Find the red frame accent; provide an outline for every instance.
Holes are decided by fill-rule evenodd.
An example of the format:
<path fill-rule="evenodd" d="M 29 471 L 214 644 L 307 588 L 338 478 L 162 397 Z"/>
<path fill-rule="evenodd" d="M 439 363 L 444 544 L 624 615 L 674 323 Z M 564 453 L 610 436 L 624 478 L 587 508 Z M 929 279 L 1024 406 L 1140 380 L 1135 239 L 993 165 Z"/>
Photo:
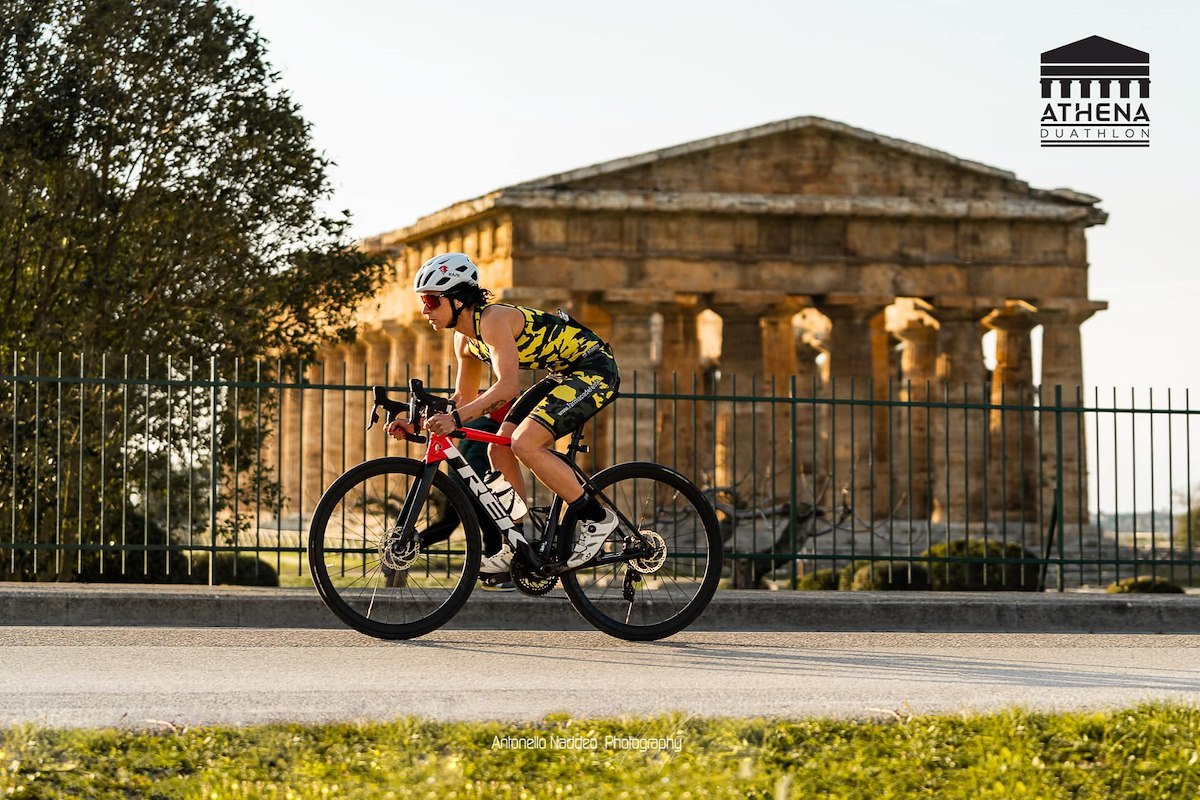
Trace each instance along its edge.
<path fill-rule="evenodd" d="M 431 434 L 429 438 L 428 447 L 423 461 L 428 464 L 437 463 L 446 459 L 445 449 L 451 445 L 451 437 Z M 489 443 L 507 447 L 511 447 L 511 437 L 501 436 L 469 428 L 461 429 L 465 439 Z"/>

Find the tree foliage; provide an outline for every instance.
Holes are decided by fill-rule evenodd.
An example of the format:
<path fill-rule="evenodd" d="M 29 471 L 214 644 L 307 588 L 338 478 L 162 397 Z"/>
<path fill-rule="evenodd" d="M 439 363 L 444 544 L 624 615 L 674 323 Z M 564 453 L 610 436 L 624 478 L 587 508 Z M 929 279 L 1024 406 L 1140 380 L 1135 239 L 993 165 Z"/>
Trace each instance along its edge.
<path fill-rule="evenodd" d="M 44 376 L 57 369 L 65 351 L 67 373 L 81 376 L 74 385 L 24 378 L 0 384 L 1 537 L 8 542 L 43 546 L 5 552 L 0 575 L 22 578 L 70 578 L 110 562 L 128 541 L 142 543 L 130 561 L 166 561 L 161 548 L 189 542 L 220 520 L 236 534 L 246 507 L 276 500 L 278 485 L 256 457 L 269 430 L 275 394 L 250 409 L 234 390 L 189 383 L 192 361 L 203 371 L 215 355 L 225 375 L 235 357 L 244 365 L 261 356 L 304 357 L 323 341 L 350 337 L 357 307 L 376 290 L 383 276 L 383 256 L 363 252 L 348 239 L 348 215 L 331 216 L 320 209 L 329 196 L 328 160 L 314 149 L 310 128 L 266 61 L 265 44 L 246 17 L 214 0 L 6 0 L 0 4 L 0 369 Z M 108 381 L 87 384 L 83 372 L 95 379 L 106 356 Z M 143 385 L 110 379 L 122 374 L 145 376 Z M 73 542 L 71 558 L 50 556 Z M 150 377 L 174 381 L 157 387 Z"/>
<path fill-rule="evenodd" d="M 383 272 L 381 257 L 360 252 L 347 238 L 348 218 L 327 216 L 319 207 L 329 193 L 328 160 L 313 149 L 310 128 L 266 61 L 264 45 L 247 18 L 213 0 L 9 0 L 0 6 L 0 347 L 28 352 L 64 350 L 253 356 L 273 352 L 304 352 L 323 339 L 347 335 L 358 303 L 376 289 Z"/>

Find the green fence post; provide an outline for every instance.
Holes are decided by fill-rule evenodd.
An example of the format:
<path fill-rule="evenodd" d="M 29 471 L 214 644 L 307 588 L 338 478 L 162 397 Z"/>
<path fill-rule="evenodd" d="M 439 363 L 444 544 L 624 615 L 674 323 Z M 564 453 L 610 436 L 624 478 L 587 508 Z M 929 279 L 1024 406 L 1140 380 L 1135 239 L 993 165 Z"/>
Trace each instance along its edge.
<path fill-rule="evenodd" d="M 209 513 L 210 541 L 210 554 L 208 568 L 208 585 L 212 586 L 215 582 L 215 564 L 217 556 L 217 510 L 218 464 L 217 385 L 216 356 L 211 356 L 210 362 L 210 468 Z"/>
<path fill-rule="evenodd" d="M 1063 442 L 1062 419 L 1062 385 L 1055 385 L 1055 462 L 1056 482 L 1054 498 L 1054 515 L 1061 529 L 1063 516 Z M 1061 593 L 1065 589 L 1063 538 L 1061 534 L 1057 537 L 1059 566 L 1058 575 L 1058 589 Z"/>
<path fill-rule="evenodd" d="M 789 427 L 788 434 L 790 451 L 789 522 L 789 536 L 792 559 L 789 572 L 791 589 L 796 588 L 798 576 L 797 572 L 798 560 L 797 546 L 798 522 L 797 506 L 798 502 L 798 477 L 799 469 L 798 458 L 797 413 L 796 403 L 797 393 L 796 375 L 792 374 L 789 378 L 788 398 L 789 402 Z"/>

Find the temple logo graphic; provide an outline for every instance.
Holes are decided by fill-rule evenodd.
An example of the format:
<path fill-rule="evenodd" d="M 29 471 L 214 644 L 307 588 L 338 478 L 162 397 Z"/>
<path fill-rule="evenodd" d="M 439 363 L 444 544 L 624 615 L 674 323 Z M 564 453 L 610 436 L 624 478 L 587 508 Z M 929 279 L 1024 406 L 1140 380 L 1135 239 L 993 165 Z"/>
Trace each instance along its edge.
<path fill-rule="evenodd" d="M 1150 90 L 1149 53 L 1096 35 L 1042 53 L 1040 69 L 1041 104 L 1040 143 L 1042 147 L 1150 147 Z"/>

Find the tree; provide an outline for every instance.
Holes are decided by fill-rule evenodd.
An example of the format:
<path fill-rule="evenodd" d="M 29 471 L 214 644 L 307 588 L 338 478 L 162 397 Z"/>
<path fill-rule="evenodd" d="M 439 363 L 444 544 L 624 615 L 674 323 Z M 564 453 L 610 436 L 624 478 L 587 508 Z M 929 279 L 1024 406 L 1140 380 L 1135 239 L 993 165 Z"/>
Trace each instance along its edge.
<path fill-rule="evenodd" d="M 348 218 L 326 216 L 318 206 L 329 194 L 328 161 L 313 149 L 309 127 L 265 60 L 264 44 L 247 18 L 213 0 L 9 0 L 0 11 L 0 347 L 14 350 L 171 353 L 181 357 L 232 354 L 245 358 L 278 351 L 304 352 L 323 339 L 349 335 L 357 304 L 375 290 L 382 275 L 382 258 L 359 251 L 347 238 Z"/>
<path fill-rule="evenodd" d="M 131 352 L 133 373 L 164 375 L 163 357 L 174 356 L 175 373 L 192 358 L 203 367 L 213 355 L 228 363 L 273 354 L 306 355 L 321 341 L 350 337 L 357 307 L 378 288 L 384 272 L 383 256 L 362 252 L 348 238 L 348 215 L 329 216 L 319 209 L 330 193 L 327 159 L 313 148 L 310 129 L 265 59 L 265 46 L 247 18 L 213 0 L 5 0 L 0 12 L 0 365 L 51 370 L 56 351 L 84 353 L 91 372 L 108 353 L 111 376 Z M 208 506 L 186 528 L 152 489 L 168 476 L 203 488 L 240 474 L 270 428 L 235 403 L 236 391 L 215 390 L 190 420 L 187 448 L 177 436 L 180 410 L 204 389 L 152 386 L 79 385 L 65 388 L 67 408 L 80 407 L 79 420 L 58 417 L 64 386 L 14 382 L 0 389 L 0 463 L 6 477 L 0 492 L 5 540 L 20 542 L 108 542 L 153 529 L 177 537 L 205 527 Z M 22 560 L 9 553 L 0 571 L 14 577 L 67 577 L 87 569 L 30 550 Z M 78 506 L 78 520 L 48 522 L 50 513 Z M 261 472 L 253 477 L 256 496 L 278 488 Z M 219 513 L 240 496 L 236 490 L 219 498 Z"/>

